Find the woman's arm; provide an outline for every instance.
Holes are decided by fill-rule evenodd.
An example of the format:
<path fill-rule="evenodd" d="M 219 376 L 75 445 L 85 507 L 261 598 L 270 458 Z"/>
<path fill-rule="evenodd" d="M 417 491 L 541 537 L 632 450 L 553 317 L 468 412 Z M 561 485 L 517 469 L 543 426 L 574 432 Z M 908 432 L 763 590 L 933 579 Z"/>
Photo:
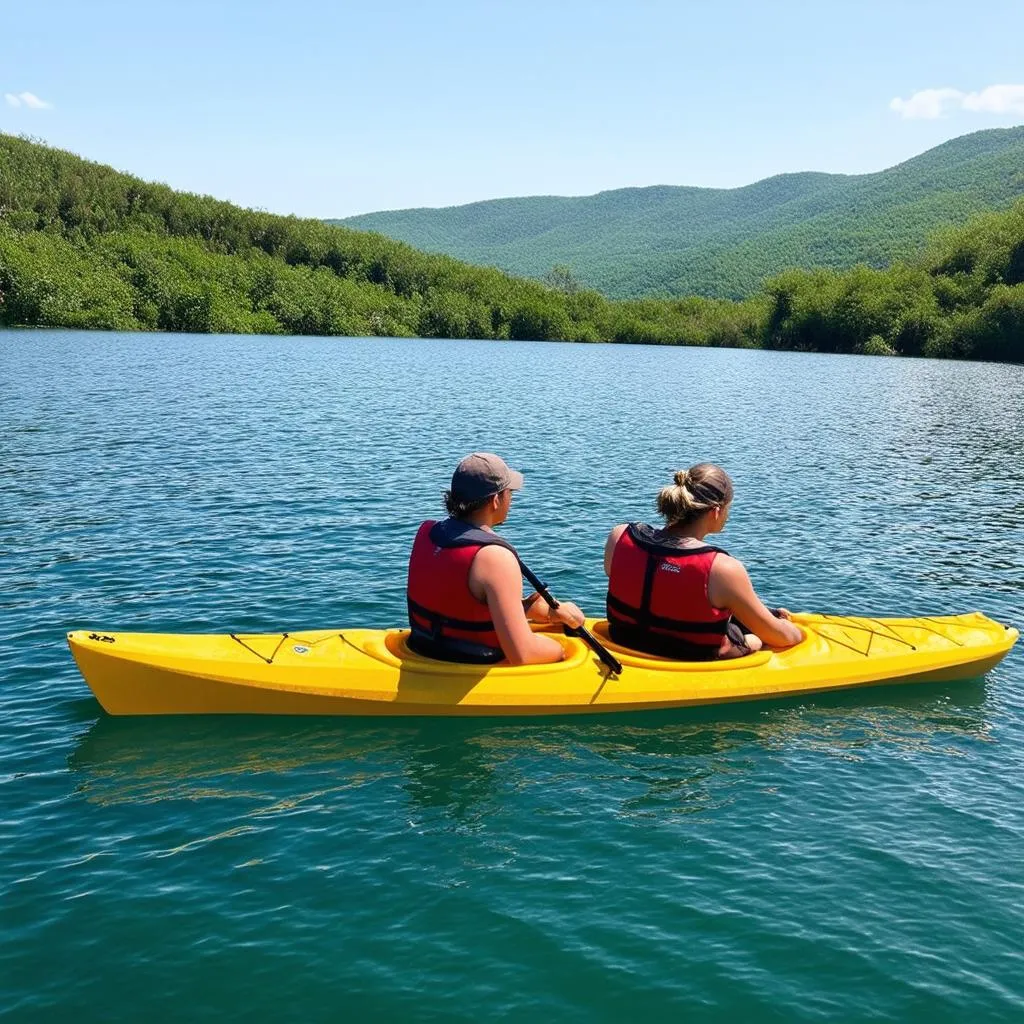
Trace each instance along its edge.
<path fill-rule="evenodd" d="M 619 524 L 611 530 L 606 541 L 604 552 L 604 570 L 606 575 L 610 577 L 613 553 L 618 541 L 622 534 L 627 529 L 627 524 Z"/>
<path fill-rule="evenodd" d="M 743 564 L 731 556 L 720 554 L 713 561 L 708 584 L 708 598 L 715 607 L 726 609 L 746 627 L 768 645 L 782 648 L 791 646 L 803 640 L 803 633 L 800 628 L 786 618 L 776 618 L 757 596 Z"/>

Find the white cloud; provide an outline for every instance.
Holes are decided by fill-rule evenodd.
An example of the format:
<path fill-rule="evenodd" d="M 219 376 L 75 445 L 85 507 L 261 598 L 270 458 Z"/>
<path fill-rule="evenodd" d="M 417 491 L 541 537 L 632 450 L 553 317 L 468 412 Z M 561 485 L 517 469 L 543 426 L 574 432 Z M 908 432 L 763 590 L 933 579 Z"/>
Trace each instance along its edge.
<path fill-rule="evenodd" d="M 899 113 L 906 119 L 935 119 L 942 115 L 946 106 L 956 106 L 964 94 L 958 90 L 949 88 L 939 88 L 919 91 L 906 100 L 898 97 L 890 101 L 889 108 Z"/>
<path fill-rule="evenodd" d="M 890 101 L 889 108 L 898 113 L 905 119 L 938 119 L 950 110 L 965 110 L 973 112 L 1004 114 L 1024 114 L 1024 85 L 993 85 L 976 92 L 965 92 L 952 88 L 925 89 L 913 94 L 909 99 L 895 98 Z"/>
<path fill-rule="evenodd" d="M 33 109 L 50 109 L 53 105 L 30 92 L 25 91 L 17 94 L 11 93 L 5 93 L 4 98 L 9 106 L 14 107 L 24 106 Z"/>
<path fill-rule="evenodd" d="M 992 85 L 978 92 L 967 94 L 963 100 L 963 106 L 966 110 L 996 113 L 1024 113 L 1024 85 Z"/>

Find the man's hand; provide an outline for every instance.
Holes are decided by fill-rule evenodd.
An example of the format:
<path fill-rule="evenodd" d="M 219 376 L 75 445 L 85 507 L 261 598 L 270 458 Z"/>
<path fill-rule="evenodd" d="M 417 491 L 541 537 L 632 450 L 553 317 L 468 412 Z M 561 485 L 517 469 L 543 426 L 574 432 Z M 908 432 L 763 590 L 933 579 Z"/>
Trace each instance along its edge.
<path fill-rule="evenodd" d="M 577 628 L 583 625 L 585 621 L 585 615 L 577 605 L 571 602 L 561 602 L 553 611 L 549 609 L 549 616 L 548 621 L 554 623 L 559 622 L 572 628 Z"/>

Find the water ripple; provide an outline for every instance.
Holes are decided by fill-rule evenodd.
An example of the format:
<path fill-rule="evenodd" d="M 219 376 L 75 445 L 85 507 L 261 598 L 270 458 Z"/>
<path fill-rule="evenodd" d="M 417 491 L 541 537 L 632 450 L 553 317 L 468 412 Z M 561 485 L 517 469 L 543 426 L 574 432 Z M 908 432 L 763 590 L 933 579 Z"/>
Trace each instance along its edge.
<path fill-rule="evenodd" d="M 738 493 L 726 541 L 771 601 L 812 609 L 904 614 L 976 609 L 1021 624 L 1024 368 L 732 351 L 351 339 L 163 338 L 36 331 L 1 334 L 0 513 L 0 791 L 1 1005 L 11 1019 L 136 1020 L 179 1004 L 190 1019 L 354 1019 L 619 1021 L 632 1018 L 771 1021 L 1023 1019 L 1024 655 L 1018 648 L 984 681 L 585 721 L 114 720 L 98 713 L 63 645 L 67 629 L 264 630 L 402 623 L 408 540 L 423 515 L 436 514 L 451 466 L 469 449 L 496 448 L 527 473 L 506 532 L 558 593 L 600 610 L 602 536 L 613 522 L 650 516 L 652 495 L 674 469 L 707 457 L 728 466 Z M 90 375 L 66 372 L 86 358 Z"/>

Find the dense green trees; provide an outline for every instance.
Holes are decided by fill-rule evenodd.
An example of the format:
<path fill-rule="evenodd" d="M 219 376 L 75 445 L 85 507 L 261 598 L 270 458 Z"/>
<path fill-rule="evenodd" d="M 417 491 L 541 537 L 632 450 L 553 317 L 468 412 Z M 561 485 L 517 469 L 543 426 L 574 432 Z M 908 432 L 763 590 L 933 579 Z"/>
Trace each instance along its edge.
<path fill-rule="evenodd" d="M 904 355 L 946 356 L 1024 362 L 1024 204 L 1023 200 L 1006 212 L 981 215 L 960 229 L 948 230 L 935 238 L 926 257 L 912 265 L 897 263 L 883 271 L 861 267 L 842 273 L 827 270 L 787 272 L 769 281 L 765 289 L 771 301 L 765 333 L 765 345 L 778 348 L 849 352 L 889 350 Z"/>
<path fill-rule="evenodd" d="M 733 190 L 660 186 L 614 190 L 587 197 L 538 197 L 501 199 L 444 209 L 416 209 L 365 214 L 334 223 L 383 233 L 417 247 L 548 281 L 552 265 L 570 273 L 581 284 L 614 298 L 689 295 L 741 299 L 757 293 L 765 279 L 793 267 L 849 269 L 860 263 L 878 268 L 915 256 L 931 233 L 944 226 L 960 224 L 986 210 L 1007 207 L 1024 192 L 1024 126 L 978 132 L 952 140 L 888 170 L 866 175 L 784 174 Z"/>
<path fill-rule="evenodd" d="M 206 197 L 177 193 L 27 140 L 0 135 L 0 320 L 2 324 L 126 330 L 459 337 L 755 347 L 1024 361 L 1024 201 L 1004 213 L 987 214 L 935 238 L 925 259 L 878 268 L 790 270 L 769 279 L 762 291 L 742 302 L 698 297 L 613 301 L 580 286 L 567 266 L 556 267 L 547 285 L 424 253 L 377 235 L 243 209 Z"/>

